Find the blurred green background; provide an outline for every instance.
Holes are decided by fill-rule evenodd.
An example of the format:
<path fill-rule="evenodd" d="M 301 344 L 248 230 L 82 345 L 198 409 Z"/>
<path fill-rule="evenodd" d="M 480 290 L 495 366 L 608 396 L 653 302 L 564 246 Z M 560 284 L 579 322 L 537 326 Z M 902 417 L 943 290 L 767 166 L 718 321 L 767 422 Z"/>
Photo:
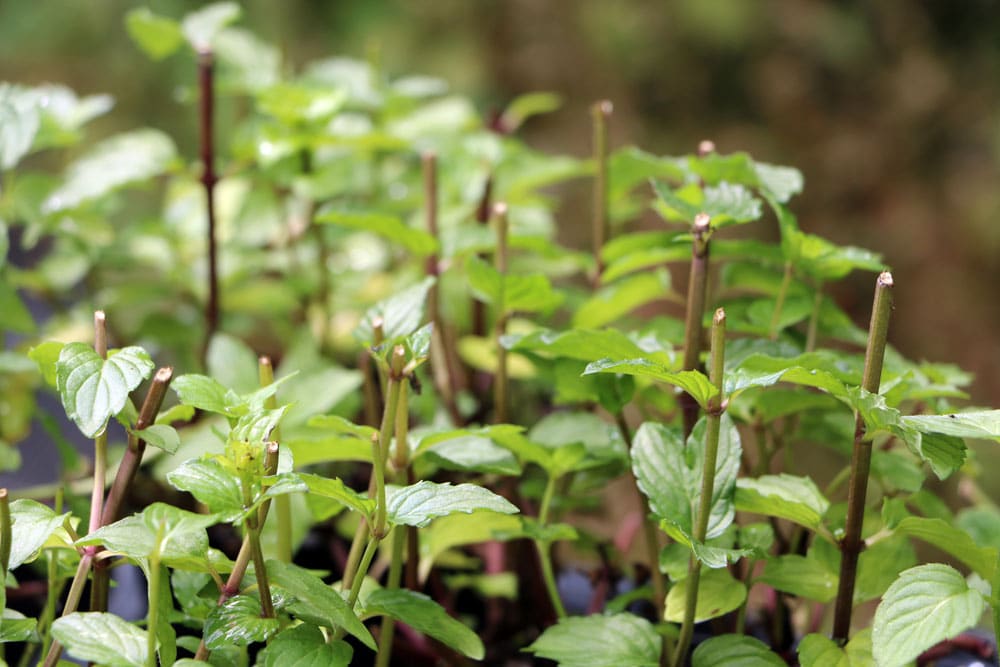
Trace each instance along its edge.
<path fill-rule="evenodd" d="M 328 2 L 255 0 L 244 2 L 243 25 L 280 48 L 288 68 L 296 69 L 312 58 L 336 54 L 377 59 L 389 75 L 421 73 L 444 77 L 456 92 L 470 95 L 486 114 L 519 93 L 544 89 L 564 96 L 560 111 L 531 121 L 524 130 L 529 143 L 549 151 L 585 155 L 590 151 L 590 103 L 602 97 L 615 101 L 612 147 L 633 143 L 659 154 L 689 153 L 703 137 L 713 139 L 721 152 L 746 150 L 765 162 L 795 165 L 806 175 L 806 192 L 793 203 L 804 230 L 881 252 L 896 277 L 896 310 L 889 338 L 908 358 L 955 362 L 977 374 L 972 394 L 976 404 L 1000 406 L 1000 224 L 1000 114 L 1000 8 L 995 0 L 884 0 L 878 3 L 795 0 L 363 0 Z M 65 82 L 81 94 L 110 93 L 118 100 L 114 111 L 94 123 L 90 138 L 145 125 L 166 129 L 188 156 L 195 156 L 195 116 L 182 100 L 194 81 L 194 60 L 180 55 L 154 64 L 131 43 L 122 24 L 125 13 L 142 2 L 0 1 L 0 79 L 22 83 Z M 860 324 L 867 319 L 874 280 L 870 274 L 857 274 L 831 289 Z M 581 183 L 561 211 L 567 229 L 585 227 L 590 195 Z M 154 12 L 178 18 L 202 3 L 168 0 L 147 3 Z M 755 226 L 755 233 L 778 235 L 775 226 Z"/>

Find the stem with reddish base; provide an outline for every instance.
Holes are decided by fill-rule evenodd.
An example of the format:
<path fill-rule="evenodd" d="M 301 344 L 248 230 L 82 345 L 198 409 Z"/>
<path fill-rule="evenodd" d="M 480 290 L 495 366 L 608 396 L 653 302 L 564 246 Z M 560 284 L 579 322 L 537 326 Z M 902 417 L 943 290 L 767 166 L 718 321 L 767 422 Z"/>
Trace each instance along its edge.
<path fill-rule="evenodd" d="M 842 643 L 846 642 L 849 637 L 858 559 L 862 547 L 861 534 L 868 479 L 870 470 L 872 442 L 865 440 L 865 425 L 859 412 L 856 422 L 848 496 L 848 504 L 845 534 L 840 546 L 842 556 L 837 598 L 835 602 L 833 640 Z M 877 393 L 879 389 L 891 309 L 891 294 L 893 279 L 889 272 L 884 272 L 877 278 L 861 389 L 871 393 Z"/>

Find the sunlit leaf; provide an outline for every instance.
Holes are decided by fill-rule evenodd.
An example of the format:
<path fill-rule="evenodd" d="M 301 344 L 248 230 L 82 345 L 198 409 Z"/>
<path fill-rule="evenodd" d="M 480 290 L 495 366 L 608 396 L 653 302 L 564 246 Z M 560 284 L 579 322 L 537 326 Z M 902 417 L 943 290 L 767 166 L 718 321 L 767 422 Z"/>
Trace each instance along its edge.
<path fill-rule="evenodd" d="M 626 664 L 635 667 L 654 667 L 659 664 L 661 640 L 651 623 L 640 617 L 630 614 L 618 614 L 609 616 L 568 617 L 560 619 L 557 624 L 546 629 L 539 638 L 524 650 L 541 657 L 552 660 L 564 667 L 619 667 Z"/>

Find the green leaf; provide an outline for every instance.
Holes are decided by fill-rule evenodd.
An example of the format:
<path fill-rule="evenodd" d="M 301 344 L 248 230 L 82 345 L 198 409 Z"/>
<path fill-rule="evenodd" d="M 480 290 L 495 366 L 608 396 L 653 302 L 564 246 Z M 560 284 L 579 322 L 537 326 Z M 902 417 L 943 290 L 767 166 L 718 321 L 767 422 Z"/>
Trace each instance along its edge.
<path fill-rule="evenodd" d="M 0 281 L 0 312 L 4 313 L 3 321 L 0 325 L 0 331 L 10 331 L 18 333 L 32 333 L 36 327 L 32 315 L 21 299 L 14 285 L 6 280 Z"/>
<path fill-rule="evenodd" d="M 146 632 L 110 613 L 90 612 L 76 612 L 56 619 L 52 626 L 52 636 L 62 644 L 71 655 L 81 660 L 94 662 L 109 667 L 144 667 L 147 655 L 147 641 Z"/>
<path fill-rule="evenodd" d="M 487 511 L 479 511 L 469 514 L 459 513 L 446 516 L 432 522 L 421 534 L 419 545 L 421 552 L 420 575 L 421 580 L 425 579 L 435 561 L 448 550 L 455 547 L 494 540 L 503 541 L 523 537 L 522 517 Z"/>
<path fill-rule="evenodd" d="M 238 338 L 218 331 L 211 337 L 206 354 L 206 362 L 208 374 L 222 385 L 242 394 L 248 394 L 260 389 L 259 370 L 259 357 L 248 345 Z"/>
<path fill-rule="evenodd" d="M 26 617 L 21 613 L 15 610 L 7 608 L 2 611 L 2 619 L 0 619 L 0 644 L 4 643 L 28 641 L 32 638 L 36 630 L 37 623 L 36 619 Z"/>
<path fill-rule="evenodd" d="M 950 523 L 938 518 L 912 517 L 903 518 L 896 528 L 897 532 L 920 539 L 939 548 L 955 557 L 969 567 L 987 581 L 992 578 L 998 557 L 998 549 L 978 546 L 972 539 L 969 534 Z"/>
<path fill-rule="evenodd" d="M 661 425 L 647 422 L 640 426 L 635 436 L 632 450 L 633 470 L 640 490 L 649 498 L 651 510 L 659 517 L 675 524 L 687 534 L 691 536 L 700 501 L 704 459 L 705 419 L 696 425 L 685 447 L 678 431 Z M 732 521 L 735 513 L 733 498 L 741 455 L 739 434 L 731 418 L 723 413 L 719 437 L 719 443 L 711 510 L 706 538 L 720 535 Z"/>
<path fill-rule="evenodd" d="M 659 664 L 661 640 L 652 624 L 640 617 L 630 614 L 618 614 L 610 616 L 567 617 L 560 619 L 557 624 L 546 629 L 539 638 L 524 650 L 531 652 L 540 657 L 550 659 L 565 667 L 653 667 Z"/>
<path fill-rule="evenodd" d="M 367 344 L 374 344 L 375 338 L 373 325 L 377 319 L 381 319 L 383 333 L 385 341 L 390 342 L 409 335 L 418 329 L 422 321 L 428 292 L 436 280 L 432 277 L 427 277 L 418 283 L 404 290 L 398 292 L 369 309 L 355 331 L 355 337 Z"/>
<path fill-rule="evenodd" d="M 0 83 L 0 170 L 12 169 L 30 150 L 40 125 L 40 113 L 34 94 L 29 89 L 5 83 Z"/>
<path fill-rule="evenodd" d="M 186 15 L 182 22 L 182 30 L 185 37 L 196 52 L 210 49 L 214 44 L 215 38 L 222 28 L 239 18 L 242 10 L 236 2 L 217 2 L 203 7 Z"/>
<path fill-rule="evenodd" d="M 758 187 L 764 195 L 780 203 L 785 203 L 793 196 L 802 192 L 804 183 L 803 174 L 797 169 L 790 167 L 772 165 L 755 161 L 753 167 L 758 183 Z"/>
<path fill-rule="evenodd" d="M 373 211 L 363 211 L 325 208 L 316 215 L 315 220 L 320 223 L 328 223 L 347 228 L 371 232 L 391 241 L 398 243 L 418 257 L 434 254 L 438 249 L 438 244 L 435 238 L 425 231 L 406 225 L 399 217 Z"/>
<path fill-rule="evenodd" d="M 62 348 L 56 367 L 58 391 L 67 414 L 87 437 L 93 437 L 103 430 L 109 418 L 120 412 L 124 407 L 129 395 L 153 370 L 154 364 L 145 351 L 138 347 L 129 347 L 110 353 L 105 361 L 92 348 L 82 343 L 69 343 Z"/>
<path fill-rule="evenodd" d="M 29 499 L 19 499 L 10 503 L 10 510 L 12 525 L 12 536 L 9 559 L 9 570 L 13 570 L 25 563 L 33 560 L 55 530 L 60 528 L 68 514 L 58 515 L 49 507 Z"/>
<path fill-rule="evenodd" d="M 339 640 L 328 643 L 319 628 L 310 624 L 301 624 L 285 630 L 273 637 L 267 647 L 258 654 L 257 663 L 258 667 L 349 667 L 353 656 L 353 648 L 347 642 Z"/>
<path fill-rule="evenodd" d="M 132 432 L 137 436 L 149 444 L 161 449 L 170 454 L 176 453 L 180 445 L 180 437 L 177 431 L 171 426 L 160 424 L 154 424 L 144 429 Z"/>
<path fill-rule="evenodd" d="M 627 276 L 620 281 L 600 287 L 595 294 L 578 308 L 573 317 L 573 327 L 577 329 L 597 328 L 619 320 L 641 306 L 666 298 L 672 294 L 670 287 L 670 274 L 664 270 Z"/>
<path fill-rule="evenodd" d="M 214 609 L 205 620 L 204 631 L 204 640 L 208 649 L 215 650 L 229 645 L 246 646 L 256 642 L 263 642 L 280 630 L 278 618 L 261 618 L 261 603 L 259 597 L 248 595 L 236 595 Z"/>
<path fill-rule="evenodd" d="M 530 274 L 526 275 L 514 274 L 501 275 L 496 269 L 477 256 L 471 255 L 466 262 L 466 273 L 471 291 L 478 299 L 501 308 L 505 314 L 516 312 L 547 312 L 563 301 L 561 295 L 554 291 L 547 277 L 541 274 Z"/>
<path fill-rule="evenodd" d="M 744 186 L 723 181 L 714 186 L 707 186 L 701 189 L 694 185 L 687 185 L 675 190 L 666 184 L 655 180 L 653 186 L 667 214 L 668 219 L 678 217 L 685 221 L 693 221 L 696 215 L 703 212 L 710 216 L 714 228 L 758 220 L 762 214 L 762 203 Z"/>
<path fill-rule="evenodd" d="M 512 100 L 504 110 L 501 118 L 505 132 L 513 132 L 522 125 L 531 116 L 549 113 L 558 109 L 562 103 L 562 98 L 558 94 L 547 92 L 535 92 L 520 95 Z"/>
<path fill-rule="evenodd" d="M 741 667 L 784 667 L 787 663 L 758 639 L 745 635 L 726 634 L 719 636 L 712 637 L 698 645 L 691 657 L 691 667 L 716 667 L 724 665 L 731 665 Z"/>
<path fill-rule="evenodd" d="M 813 633 L 803 638 L 798 647 L 799 660 L 802 667 L 874 667 L 875 663 L 872 657 L 871 642 L 871 629 L 867 628 L 854 634 L 844 648 L 839 647 L 836 643 L 824 635 Z"/>
<path fill-rule="evenodd" d="M 29 349 L 28 354 L 29 358 L 35 361 L 46 383 L 52 387 L 56 387 L 57 383 L 56 374 L 56 367 L 61 351 L 64 346 L 62 342 L 47 341 Z"/>
<path fill-rule="evenodd" d="M 177 489 L 191 493 L 197 500 L 207 506 L 211 512 L 218 514 L 221 521 L 233 521 L 243 513 L 243 495 L 241 483 L 236 474 L 225 467 L 217 460 L 212 457 L 202 459 L 191 459 L 183 463 L 174 470 L 167 474 L 167 481 Z"/>
<path fill-rule="evenodd" d="M 483 660 L 485 649 L 481 640 L 470 628 L 448 615 L 444 608 L 430 598 L 420 593 L 404 589 L 380 589 L 373 592 L 365 601 L 365 615 L 378 614 L 387 615 L 410 626 L 417 631 L 432 637 L 466 656 L 475 660 Z"/>
<path fill-rule="evenodd" d="M 533 352 L 540 355 L 578 360 L 589 362 L 605 358 L 620 359 L 641 357 L 646 351 L 620 331 L 609 329 L 598 330 L 590 329 L 573 329 L 561 332 L 542 329 L 523 335 L 507 335 L 501 341 L 508 350 Z"/>
<path fill-rule="evenodd" d="M 766 475 L 756 479 L 742 478 L 737 481 L 735 500 L 737 510 L 787 519 L 814 531 L 818 528 L 830 504 L 809 477 L 799 477 L 783 473 L 778 475 Z"/>
<path fill-rule="evenodd" d="M 725 567 L 730 563 L 734 563 L 745 557 L 754 557 L 759 558 L 764 556 L 761 550 L 753 548 L 729 548 L 733 542 L 728 540 L 728 546 L 719 546 L 699 542 L 674 523 L 665 520 L 661 522 L 661 529 L 665 532 L 679 544 L 688 547 L 698 560 L 707 567 L 713 569 Z"/>
<path fill-rule="evenodd" d="M 293 599 L 286 608 L 299 619 L 333 629 L 342 628 L 373 650 L 377 648 L 374 639 L 341 595 L 332 589 L 319 578 L 300 567 L 275 560 L 267 560 L 267 569 L 273 586 L 281 588 Z"/>
<path fill-rule="evenodd" d="M 454 486 L 449 483 L 435 483 L 423 480 L 413 485 L 402 487 L 388 486 L 386 490 L 388 520 L 394 524 L 424 527 L 436 518 L 457 512 L 470 513 L 479 510 L 486 510 L 507 514 L 518 513 L 518 508 L 502 497 L 482 487 L 471 484 L 461 484 Z"/>
<path fill-rule="evenodd" d="M 726 568 L 703 570 L 700 576 L 695 621 L 700 622 L 721 616 L 738 608 L 747 597 L 747 588 L 731 576 Z M 674 585 L 668 593 L 664 618 L 670 622 L 682 622 L 685 614 L 685 603 L 689 579 L 685 578 Z"/>
<path fill-rule="evenodd" d="M 953 637 L 977 624 L 984 611 L 985 602 L 981 593 L 968 585 L 964 577 L 955 569 L 943 564 L 926 564 L 904 571 L 885 594 L 875 613 L 872 635 L 873 656 L 881 667 L 903 666 L 940 641 Z"/>
<path fill-rule="evenodd" d="M 859 557 L 857 573 L 853 597 L 854 604 L 880 598 L 902 571 L 911 567 L 918 563 L 912 544 L 905 535 L 897 533 L 891 537 L 877 541 L 863 550 Z"/>
<path fill-rule="evenodd" d="M 375 502 L 345 485 L 340 478 L 329 478 L 309 473 L 284 473 L 276 478 L 274 483 L 265 494 L 268 498 L 287 493 L 296 492 L 307 492 L 325 498 L 334 500 L 366 516 L 371 515 L 375 508 Z"/>
<path fill-rule="evenodd" d="M 928 415 L 906 416 L 902 418 L 903 424 L 924 433 L 935 433 L 963 438 L 971 438 L 1000 440 L 1000 410 L 958 413 L 942 415 Z"/>
<path fill-rule="evenodd" d="M 155 14 L 146 7 L 140 7 L 129 11 L 126 15 L 125 23 L 128 34 L 144 52 L 154 60 L 160 60 L 174 53 L 183 42 L 183 35 L 177 22 L 165 17 Z"/>
<path fill-rule="evenodd" d="M 70 210 L 128 184 L 147 180 L 164 172 L 176 155 L 175 145 L 167 135 L 157 130 L 141 129 L 107 138 L 69 166 L 64 182 L 42 204 L 43 213 L 51 214 Z"/>
<path fill-rule="evenodd" d="M 100 528 L 77 541 L 78 546 L 103 545 L 111 551 L 118 552 L 135 559 L 148 558 L 157 547 L 158 535 L 161 560 L 168 566 L 202 570 L 206 569 L 209 544 L 206 528 L 217 523 L 217 516 L 192 513 L 157 501 L 141 512 Z"/>
<path fill-rule="evenodd" d="M 707 406 L 708 400 L 719 392 L 705 375 L 698 370 L 678 371 L 673 371 L 658 362 L 648 358 L 638 358 L 626 360 L 603 359 L 590 363 L 584 371 L 584 375 L 596 373 L 620 373 L 642 377 L 647 377 L 679 387 L 691 395 L 703 408 Z"/>
<path fill-rule="evenodd" d="M 628 451 L 617 428 L 591 412 L 557 411 L 545 416 L 534 425 L 528 434 L 528 439 L 554 451 L 566 446 L 579 443 L 584 447 L 585 459 L 573 468 L 594 467 L 617 461 L 624 462 L 628 457 Z"/>
<path fill-rule="evenodd" d="M 759 580 L 771 586 L 777 590 L 824 603 L 831 601 L 836 596 L 838 577 L 817 560 L 803 556 L 791 554 L 774 557 L 767 560 Z"/>
<path fill-rule="evenodd" d="M 201 410 L 235 417 L 238 411 L 234 409 L 241 405 L 242 401 L 236 393 L 228 389 L 211 377 L 198 374 L 185 374 L 174 379 L 171 385 L 182 404 L 188 405 Z"/>
<path fill-rule="evenodd" d="M 422 450 L 418 455 L 428 458 L 438 465 L 448 470 L 470 471 L 508 475 L 519 475 L 521 468 L 514 456 L 507 450 L 496 444 L 488 437 L 469 433 L 458 435 L 435 443 Z"/>

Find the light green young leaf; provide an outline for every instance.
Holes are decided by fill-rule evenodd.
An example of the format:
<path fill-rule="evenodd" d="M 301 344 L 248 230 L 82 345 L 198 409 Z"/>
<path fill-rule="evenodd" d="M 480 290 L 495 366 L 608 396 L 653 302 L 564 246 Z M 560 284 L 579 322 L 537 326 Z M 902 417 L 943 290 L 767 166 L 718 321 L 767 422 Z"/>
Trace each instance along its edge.
<path fill-rule="evenodd" d="M 876 611 L 872 631 L 873 654 L 878 667 L 902 667 L 932 646 L 976 625 L 986 606 L 982 594 L 969 586 L 965 579 L 959 572 L 947 565 L 933 563 L 912 568 L 903 572 L 887 591 Z"/>
<path fill-rule="evenodd" d="M 506 132 L 513 133 L 531 116 L 549 113 L 558 109 L 562 103 L 562 98 L 557 94 L 549 92 L 534 92 L 520 95 L 511 101 L 501 115 L 501 121 Z"/>
<path fill-rule="evenodd" d="M 154 60 L 160 60 L 174 53 L 182 43 L 184 38 L 178 23 L 171 19 L 155 14 L 147 7 L 139 7 L 129 11 L 126 15 L 125 23 L 128 34 L 137 45 L 149 56 Z"/>
<path fill-rule="evenodd" d="M 785 203 L 793 196 L 802 192 L 804 182 L 803 174 L 797 169 L 790 167 L 772 165 L 755 161 L 753 167 L 757 177 L 758 187 L 765 196 L 771 198 L 780 203 Z"/>
<path fill-rule="evenodd" d="M 659 424 L 644 423 L 636 433 L 632 449 L 633 471 L 640 489 L 650 499 L 650 507 L 657 516 L 675 524 L 687 534 L 691 536 L 700 501 L 704 453 L 705 419 L 696 425 L 685 447 L 679 432 Z M 712 504 L 707 533 L 708 539 L 717 536 L 732 522 L 735 512 L 733 498 L 741 455 L 739 434 L 731 418 L 723 414 L 721 423 Z"/>
<path fill-rule="evenodd" d="M 436 560 L 450 548 L 493 540 L 504 541 L 523 537 L 522 517 L 488 511 L 477 511 L 470 514 L 458 513 L 442 517 L 432 522 L 426 529 L 422 530 L 419 545 L 421 553 L 420 578 L 424 580 Z"/>
<path fill-rule="evenodd" d="M 690 222 L 701 212 L 708 214 L 715 228 L 757 220 L 762 214 L 762 205 L 745 186 L 722 181 L 716 185 L 699 188 L 691 183 L 675 190 L 663 182 L 654 181 L 653 185 L 661 203 L 660 209 L 669 219 L 676 218 Z"/>
<path fill-rule="evenodd" d="M 373 592 L 365 601 L 365 615 L 386 615 L 406 624 L 418 631 L 431 637 L 474 660 L 483 660 L 485 649 L 481 640 L 470 628 L 452 617 L 435 601 L 423 594 L 405 589 L 380 589 Z"/>
<path fill-rule="evenodd" d="M 691 659 L 691 667 L 715 667 L 725 665 L 730 665 L 742 667 L 784 667 L 787 663 L 758 639 L 747 635 L 727 634 L 713 637 L 699 644 L 692 654 Z"/>
<path fill-rule="evenodd" d="M 40 115 L 35 97 L 31 90 L 5 83 L 0 83 L 0 170 L 11 169 L 30 151 L 40 124 Z"/>
<path fill-rule="evenodd" d="M 371 211 L 364 211 L 337 209 L 323 209 L 315 217 L 316 222 L 333 224 L 342 227 L 370 232 L 401 245 L 416 256 L 426 256 L 436 252 L 439 248 L 436 239 L 427 232 L 407 225 L 397 216 Z"/>
<path fill-rule="evenodd" d="M 304 623 L 285 630 L 274 636 L 266 648 L 259 653 L 257 663 L 258 667 L 349 667 L 353 656 L 353 648 L 345 641 L 339 640 L 328 643 L 319 628 L 312 624 Z"/>
<path fill-rule="evenodd" d="M 42 205 L 43 213 L 50 214 L 67 211 L 128 184 L 147 180 L 164 172 L 177 153 L 174 143 L 166 134 L 154 129 L 140 129 L 112 137 L 103 141 L 69 167 L 64 183 L 51 194 Z"/>
<path fill-rule="evenodd" d="M 49 538 L 63 523 L 68 514 L 58 515 L 49 507 L 30 499 L 18 499 L 10 503 L 10 509 L 12 525 L 12 538 L 9 559 L 9 569 L 13 570 L 21 565 L 34 559 L 39 551 Z"/>
<path fill-rule="evenodd" d="M 737 510 L 787 519 L 814 531 L 818 528 L 830 504 L 810 478 L 782 473 L 778 475 L 766 475 L 756 479 L 742 478 L 737 481 L 735 500 Z"/>
<path fill-rule="evenodd" d="M 233 391 L 228 389 L 211 377 L 198 374 L 184 374 L 172 380 L 171 387 L 177 395 L 182 404 L 206 411 L 235 417 L 234 410 L 242 401 Z"/>
<path fill-rule="evenodd" d="M 56 367 L 57 388 L 67 414 L 87 437 L 94 437 L 103 430 L 109 418 L 117 414 L 124 408 L 129 393 L 148 377 L 154 366 L 147 353 L 139 347 L 128 347 L 112 352 L 105 361 L 88 345 L 81 343 L 69 343 L 62 348 Z"/>
<path fill-rule="evenodd" d="M 108 549 L 138 560 L 148 558 L 157 546 L 157 537 L 161 535 L 160 554 L 163 562 L 171 566 L 202 570 L 207 568 L 209 543 L 206 528 L 218 522 L 217 516 L 192 513 L 157 501 L 141 512 L 100 528 L 77 541 L 77 546 L 103 545 Z"/>
<path fill-rule="evenodd" d="M 745 557 L 763 557 L 762 550 L 753 547 L 745 548 L 732 548 L 700 543 L 682 529 L 678 525 L 666 520 L 661 520 L 660 528 L 679 544 L 686 546 L 692 551 L 697 559 L 705 566 L 713 569 L 725 567 L 730 563 L 734 563 Z"/>
<path fill-rule="evenodd" d="M 260 389 L 259 370 L 259 357 L 245 342 L 234 336 L 217 331 L 210 339 L 206 355 L 207 374 L 220 384 L 240 394 L 249 394 Z"/>
<path fill-rule="evenodd" d="M 787 554 L 768 559 L 759 580 L 771 586 L 777 590 L 808 599 L 826 603 L 832 600 L 837 592 L 838 577 L 817 560 L 794 554 Z"/>
<path fill-rule="evenodd" d="M 0 311 L 5 315 L 0 326 L 0 331 L 9 331 L 28 334 L 35 331 L 36 325 L 30 312 L 22 300 L 13 284 L 4 279 L 0 284 Z"/>
<path fill-rule="evenodd" d="M 567 617 L 545 630 L 537 640 L 525 649 L 540 657 L 552 660 L 564 667 L 652 667 L 658 666 L 661 647 L 661 640 L 652 624 L 640 617 L 627 613 L 608 616 Z"/>
<path fill-rule="evenodd" d="M 467 433 L 436 442 L 421 450 L 414 458 L 425 457 L 441 467 L 451 470 L 470 471 L 508 475 L 518 475 L 522 470 L 516 459 L 508 450 L 495 444 L 489 437 Z"/>
<path fill-rule="evenodd" d="M 53 388 L 57 386 L 56 371 L 56 366 L 62 349 L 65 345 L 61 342 L 47 341 L 29 349 L 28 354 L 29 358 L 35 361 L 46 383 Z"/>
<path fill-rule="evenodd" d="M 287 493 L 306 492 L 336 501 L 368 517 L 375 510 L 375 502 L 364 495 L 346 486 L 340 478 L 329 478 L 309 473 L 285 473 L 276 477 L 273 483 L 265 493 L 265 497 L 273 497 Z"/>
<path fill-rule="evenodd" d="M 69 654 L 81 660 L 94 662 L 109 667 L 145 667 L 147 654 L 147 639 L 146 632 L 110 613 L 92 612 L 75 612 L 55 620 L 52 626 L 52 636 L 63 645 Z"/>
<path fill-rule="evenodd" d="M 964 464 L 967 454 L 967 447 L 960 437 L 933 432 L 921 432 L 903 420 L 903 426 L 892 429 L 892 432 L 901 438 L 912 452 L 929 465 L 937 477 L 942 480 L 947 478 Z"/>
<path fill-rule="evenodd" d="M 155 424 L 141 430 L 133 431 L 134 434 L 147 443 L 164 451 L 170 454 L 175 453 L 180 445 L 180 437 L 176 429 L 168 425 L 160 424 Z"/>
<path fill-rule="evenodd" d="M 924 433 L 935 433 L 963 438 L 971 438 L 1000 440 L 1000 410 L 957 413 L 942 415 L 926 415 L 906 416 L 902 418 L 903 424 Z"/>
<path fill-rule="evenodd" d="M 700 622 L 721 616 L 738 608 L 747 597 L 747 588 L 737 580 L 725 568 L 703 570 L 700 576 L 695 621 Z M 687 578 L 676 583 L 670 590 L 666 600 L 665 620 L 676 623 L 684 620 L 688 580 Z"/>
<path fill-rule="evenodd" d="M 214 44 L 214 39 L 221 29 L 239 18 L 242 10 L 237 2 L 217 2 L 203 7 L 186 15 L 183 19 L 181 27 L 184 36 L 195 51 L 210 50 Z"/>
<path fill-rule="evenodd" d="M 374 344 L 374 324 L 377 319 L 381 319 L 385 341 L 390 342 L 409 335 L 418 329 L 422 321 L 428 292 L 436 279 L 427 277 L 418 283 L 393 295 L 370 308 L 366 313 L 355 332 L 355 338 L 369 345 Z"/>
<path fill-rule="evenodd" d="M 206 505 L 212 513 L 219 514 L 219 521 L 233 521 L 243 513 L 243 495 L 241 483 L 236 474 L 225 467 L 213 457 L 201 459 L 191 459 L 183 463 L 167 475 L 167 481 L 177 489 L 191 493 L 198 501 Z"/>
<path fill-rule="evenodd" d="M 637 308 L 657 300 L 663 299 L 671 295 L 669 272 L 659 270 L 625 277 L 619 281 L 602 287 L 578 308 L 573 318 L 573 327 L 579 329 L 598 328 L 618 320 L 627 315 Z"/>
<path fill-rule="evenodd" d="M 416 484 L 404 487 L 388 486 L 386 490 L 388 519 L 391 523 L 421 527 L 427 526 L 436 518 L 457 512 L 470 513 L 479 510 L 488 510 L 499 513 L 512 514 L 519 512 L 518 508 L 502 497 L 482 487 L 471 484 L 461 484 L 454 486 L 449 483 L 438 483 L 422 480 Z"/>
<path fill-rule="evenodd" d="M 566 446 L 578 443 L 583 446 L 586 459 L 585 466 L 590 467 L 604 465 L 610 462 L 627 460 L 628 456 L 627 448 L 618 430 L 608 422 L 591 412 L 557 411 L 543 417 L 528 433 L 528 439 L 553 451 Z"/>
<path fill-rule="evenodd" d="M 208 649 L 214 650 L 228 646 L 247 646 L 256 642 L 263 642 L 280 630 L 278 618 L 261 618 L 261 603 L 258 597 L 250 595 L 236 595 L 215 608 L 206 618 L 204 628 L 204 640 Z"/>
<path fill-rule="evenodd" d="M 867 628 L 854 634 L 843 649 L 825 635 L 814 633 L 803 638 L 798 648 L 798 653 L 801 667 L 874 667 L 875 663 L 872 656 L 871 639 L 871 629 Z"/>
<path fill-rule="evenodd" d="M 6 643 L 27 641 L 31 639 L 36 632 L 37 622 L 36 618 L 30 618 L 26 617 L 20 612 L 6 607 L 2 612 L 2 619 L 0 619 L 0 644 Z"/>
<path fill-rule="evenodd" d="M 342 628 L 373 650 L 377 647 L 370 633 L 357 617 L 344 598 L 320 579 L 303 568 L 275 560 L 267 560 L 267 569 L 273 586 L 283 589 L 294 600 L 286 607 L 290 612 L 301 620 L 333 629 Z"/>

